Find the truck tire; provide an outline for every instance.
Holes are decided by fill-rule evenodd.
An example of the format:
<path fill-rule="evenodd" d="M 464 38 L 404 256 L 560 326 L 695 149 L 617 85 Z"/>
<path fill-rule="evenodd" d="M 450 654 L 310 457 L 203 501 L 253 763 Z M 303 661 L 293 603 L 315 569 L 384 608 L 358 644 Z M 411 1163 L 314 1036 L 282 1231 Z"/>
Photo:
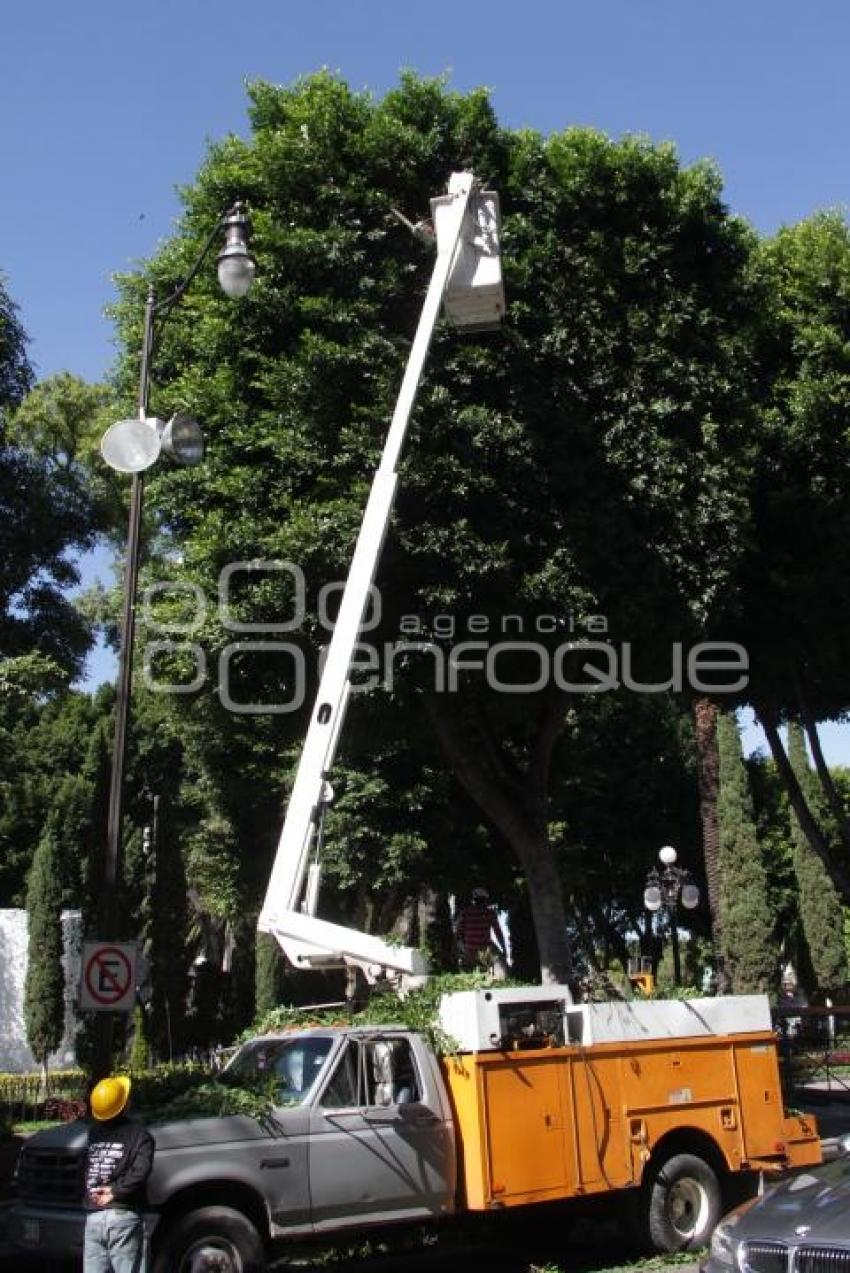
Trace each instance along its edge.
<path fill-rule="evenodd" d="M 723 1212 L 722 1191 L 716 1172 L 705 1160 L 693 1154 L 682 1153 L 672 1155 L 652 1170 L 647 1183 L 644 1199 L 646 1235 L 655 1251 L 666 1253 L 696 1248 L 706 1245 Z"/>
<path fill-rule="evenodd" d="M 214 1267 L 217 1273 L 262 1273 L 266 1266 L 263 1242 L 254 1224 L 240 1211 L 225 1206 L 208 1206 L 191 1211 L 170 1224 L 160 1245 L 156 1249 L 152 1273 L 200 1273 Z"/>

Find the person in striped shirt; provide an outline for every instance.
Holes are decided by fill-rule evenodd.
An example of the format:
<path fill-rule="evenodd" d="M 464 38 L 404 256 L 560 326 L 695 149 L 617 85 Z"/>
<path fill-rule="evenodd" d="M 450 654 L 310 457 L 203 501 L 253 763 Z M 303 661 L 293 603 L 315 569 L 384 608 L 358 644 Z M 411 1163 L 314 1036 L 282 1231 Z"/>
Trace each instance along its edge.
<path fill-rule="evenodd" d="M 488 891 L 480 886 L 472 890 L 470 902 L 459 910 L 455 926 L 460 965 L 465 969 L 492 967 L 497 974 L 504 977 L 507 945 L 504 933 L 495 906 L 490 905 Z"/>

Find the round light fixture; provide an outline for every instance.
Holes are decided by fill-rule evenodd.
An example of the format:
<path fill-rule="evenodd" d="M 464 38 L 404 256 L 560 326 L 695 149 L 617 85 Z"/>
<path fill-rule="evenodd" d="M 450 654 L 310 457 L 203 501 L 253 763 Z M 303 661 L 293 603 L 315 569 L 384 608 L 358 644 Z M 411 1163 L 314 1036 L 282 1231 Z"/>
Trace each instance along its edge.
<path fill-rule="evenodd" d="M 255 264 L 247 246 L 250 223 L 241 205 L 237 203 L 223 219 L 223 224 L 225 231 L 225 244 L 217 259 L 219 283 L 226 295 L 234 299 L 242 297 L 248 292 L 255 274 Z"/>
<path fill-rule="evenodd" d="M 144 471 L 153 465 L 160 454 L 161 442 L 158 430 L 154 424 L 137 418 L 131 418 L 116 422 L 104 434 L 101 441 L 101 453 L 106 463 L 117 472 L 136 473 Z"/>
<path fill-rule="evenodd" d="M 666 866 L 671 866 L 677 861 L 677 852 L 673 846 L 668 845 L 661 848 L 658 855 L 661 862 Z"/>
<path fill-rule="evenodd" d="M 202 461 L 204 453 L 204 442 L 201 427 L 193 418 L 182 412 L 177 412 L 161 430 L 161 449 L 175 462 L 183 466 L 190 467 L 196 466 Z"/>
<path fill-rule="evenodd" d="M 662 898 L 660 889 L 655 883 L 647 886 L 644 892 L 644 904 L 647 910 L 651 912 L 656 912 L 661 909 L 662 902 Z"/>
<path fill-rule="evenodd" d="M 682 886 L 681 895 L 682 904 L 686 909 L 691 910 L 695 909 L 699 903 L 699 890 L 697 886 L 691 882 L 687 882 Z"/>
<path fill-rule="evenodd" d="M 218 278 L 221 286 L 226 295 L 233 299 L 242 298 L 249 290 L 255 274 L 255 265 L 253 260 L 246 251 L 239 253 L 226 249 L 218 257 Z"/>

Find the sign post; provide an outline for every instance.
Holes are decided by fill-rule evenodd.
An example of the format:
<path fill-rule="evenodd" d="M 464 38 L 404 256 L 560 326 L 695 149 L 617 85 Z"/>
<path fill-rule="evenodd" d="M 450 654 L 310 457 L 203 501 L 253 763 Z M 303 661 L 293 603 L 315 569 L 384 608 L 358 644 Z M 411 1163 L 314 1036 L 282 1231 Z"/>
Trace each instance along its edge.
<path fill-rule="evenodd" d="M 117 1012 L 131 1012 L 135 1004 L 137 951 L 135 943 L 113 943 L 92 941 L 83 943 L 79 1008 L 84 1011 Z"/>

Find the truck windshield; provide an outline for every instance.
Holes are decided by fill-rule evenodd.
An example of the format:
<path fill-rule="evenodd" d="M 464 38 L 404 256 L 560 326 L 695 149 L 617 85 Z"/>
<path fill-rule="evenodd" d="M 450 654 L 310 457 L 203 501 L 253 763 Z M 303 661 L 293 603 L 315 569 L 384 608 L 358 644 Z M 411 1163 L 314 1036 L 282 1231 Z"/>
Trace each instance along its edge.
<path fill-rule="evenodd" d="M 276 1090 L 276 1097 L 278 1105 L 289 1105 L 301 1103 L 315 1082 L 330 1051 L 333 1040 L 329 1037 L 313 1036 L 254 1041 L 245 1044 L 227 1067 L 226 1073 L 231 1079 L 248 1086 L 266 1086 L 271 1082 Z"/>

